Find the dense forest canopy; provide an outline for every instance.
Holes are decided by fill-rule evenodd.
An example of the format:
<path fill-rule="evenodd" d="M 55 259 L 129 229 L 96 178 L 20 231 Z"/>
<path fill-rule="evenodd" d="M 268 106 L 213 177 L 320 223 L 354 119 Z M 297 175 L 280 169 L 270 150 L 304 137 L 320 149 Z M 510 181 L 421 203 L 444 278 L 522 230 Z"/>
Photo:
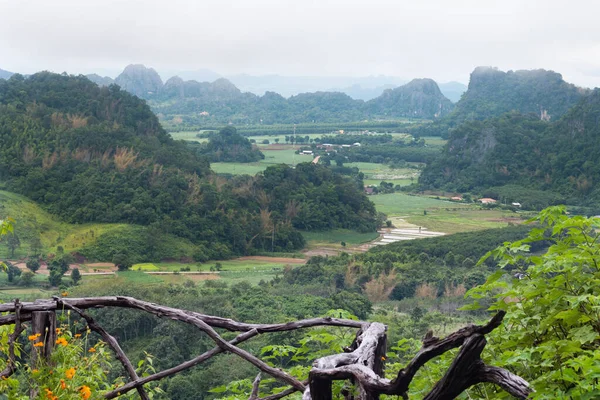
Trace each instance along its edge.
<path fill-rule="evenodd" d="M 286 251 L 300 248 L 305 243 L 296 229 L 327 229 L 339 227 L 366 230 L 376 229 L 374 207 L 364 195 L 361 182 L 351 181 L 316 165 L 298 166 L 295 170 L 283 165 L 270 168 L 258 177 L 243 176 L 228 180 L 212 175 L 207 159 L 197 154 L 182 142 L 173 141 L 161 127 L 157 119 L 145 102 L 114 86 L 100 88 L 86 78 L 45 73 L 39 73 L 27 78 L 17 75 L 6 81 L 0 81 L 0 178 L 8 189 L 25 195 L 45 206 L 48 210 L 70 222 L 123 222 L 160 227 L 159 231 L 188 239 L 198 245 L 198 259 L 226 257 L 235 254 L 246 254 L 255 250 Z"/>

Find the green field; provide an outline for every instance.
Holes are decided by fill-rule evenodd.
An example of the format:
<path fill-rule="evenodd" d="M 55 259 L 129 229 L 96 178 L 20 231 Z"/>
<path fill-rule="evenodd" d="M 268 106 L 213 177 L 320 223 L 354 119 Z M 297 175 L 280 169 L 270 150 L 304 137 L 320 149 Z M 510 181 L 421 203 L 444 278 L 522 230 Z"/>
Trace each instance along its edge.
<path fill-rule="evenodd" d="M 200 142 L 200 143 L 209 141 L 208 140 L 208 138 L 198 138 L 196 135 L 199 133 L 206 132 L 204 131 L 183 131 L 179 132 L 170 132 L 170 135 L 176 140 L 182 140 Z"/>
<path fill-rule="evenodd" d="M 217 173 L 224 173 L 238 175 L 244 174 L 255 175 L 260 172 L 264 171 L 267 167 L 280 164 L 295 165 L 302 162 L 309 162 L 313 160 L 312 156 L 301 155 L 295 154 L 295 149 L 289 148 L 281 150 L 269 150 L 261 149 L 266 158 L 259 162 L 251 163 L 211 163 L 211 169 Z"/>
<path fill-rule="evenodd" d="M 226 163 L 220 162 L 218 163 L 211 163 L 210 166 L 215 173 L 222 174 L 242 175 L 244 174 L 253 176 L 265 170 L 269 166 L 262 163 Z"/>
<path fill-rule="evenodd" d="M 425 141 L 426 146 L 437 147 L 443 147 L 447 142 L 447 140 L 440 137 L 438 137 L 432 136 L 434 137 L 422 137 Z"/>
<path fill-rule="evenodd" d="M 398 185 L 404 186 L 416 182 L 420 174 L 420 170 L 415 168 L 391 168 L 390 166 L 383 164 L 363 162 L 355 162 L 353 163 L 345 163 L 344 166 L 357 168 L 365 175 L 364 184 L 367 185 L 374 185 L 379 186 L 380 182 L 384 181 Z"/>
<path fill-rule="evenodd" d="M 447 233 L 453 233 L 486 229 L 504 227 L 510 224 L 520 223 L 525 215 L 506 210 L 482 208 L 479 204 L 472 203 L 470 204 L 453 202 L 422 196 L 412 196 L 402 193 L 394 193 L 370 196 L 370 200 L 375 204 L 377 210 L 386 214 L 391 221 L 402 224 L 402 220 L 411 224 L 428 228 L 429 230 Z"/>
<path fill-rule="evenodd" d="M 220 263 L 222 267 L 221 271 L 250 271 L 277 268 L 283 268 L 284 264 L 280 262 L 274 262 L 258 260 L 215 260 L 202 263 L 189 264 L 172 262 L 135 264 L 132 268 L 132 270 L 147 271 L 168 271 L 170 272 L 179 271 L 183 268 L 189 267 L 191 271 L 196 271 L 209 272 L 211 267 L 215 267 L 216 263 Z"/>
<path fill-rule="evenodd" d="M 348 245 L 357 245 L 374 240 L 380 235 L 376 232 L 361 233 L 345 229 L 337 229 L 332 231 L 320 232 L 301 232 L 307 242 L 307 247 L 312 248 L 323 246 L 341 246 L 341 242 L 344 242 Z"/>

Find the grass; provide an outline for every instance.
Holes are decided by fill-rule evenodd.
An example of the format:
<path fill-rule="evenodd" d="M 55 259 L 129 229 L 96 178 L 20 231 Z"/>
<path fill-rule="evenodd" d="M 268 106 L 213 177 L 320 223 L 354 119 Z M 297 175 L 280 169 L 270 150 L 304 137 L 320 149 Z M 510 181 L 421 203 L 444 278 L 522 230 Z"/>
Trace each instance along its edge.
<path fill-rule="evenodd" d="M 41 239 L 42 250 L 47 253 L 55 253 L 57 246 L 62 246 L 65 251 L 71 252 L 93 243 L 101 235 L 110 231 L 123 228 L 127 224 L 71 224 L 61 221 L 58 217 L 51 215 L 34 202 L 21 195 L 5 191 L 0 191 L 0 218 L 9 216 L 15 220 L 15 231 L 20 239 L 21 247 L 15 250 L 15 257 L 19 258 L 28 255 L 32 240 L 37 237 Z M 6 246 L 0 246 L 0 258 L 6 258 L 10 255 Z"/>
<path fill-rule="evenodd" d="M 195 136 L 199 133 L 203 132 L 205 131 L 183 131 L 179 132 L 170 132 L 170 134 L 174 140 L 182 140 L 200 142 L 200 143 L 209 141 L 208 140 L 208 138 L 199 138 Z"/>
<path fill-rule="evenodd" d="M 407 221 L 413 224 L 426 227 L 431 230 L 444 232 L 449 234 L 470 231 L 504 227 L 510 224 L 524 221 L 519 214 L 509 211 L 474 207 L 470 209 L 449 210 L 439 209 L 429 210 L 426 215 L 415 215 L 407 218 Z"/>
<path fill-rule="evenodd" d="M 443 147 L 447 142 L 447 140 L 440 137 L 423 137 L 427 146 L 436 147 Z"/>
<path fill-rule="evenodd" d="M 224 173 L 238 175 L 244 174 L 253 175 L 263 171 L 269 166 L 281 164 L 295 165 L 302 162 L 310 162 L 313 158 L 310 156 L 304 156 L 295 154 L 295 149 L 289 148 L 279 150 L 271 150 L 261 149 L 266 158 L 256 163 L 211 163 L 211 169 L 217 173 Z"/>
<path fill-rule="evenodd" d="M 220 174 L 224 174 L 241 175 L 239 174 L 255 175 L 265 170 L 268 165 L 261 163 L 226 163 L 221 162 L 217 163 L 211 163 L 210 165 L 212 170 L 216 173 Z"/>
<path fill-rule="evenodd" d="M 402 193 L 394 193 L 390 194 L 381 194 L 368 197 L 375 205 L 378 210 L 390 216 L 406 216 L 419 213 L 422 214 L 424 210 L 443 208 L 469 208 L 469 205 L 447 201 L 421 196 L 413 196 Z"/>
<path fill-rule="evenodd" d="M 486 209 L 477 204 L 471 204 L 459 203 L 422 196 L 412 196 L 402 193 L 387 194 L 370 196 L 378 211 L 385 213 L 397 226 L 404 221 L 414 225 L 426 227 L 428 230 L 443 232 L 448 234 L 462 232 L 504 227 L 512 223 L 520 223 L 521 219 L 520 215 L 511 211 L 495 209 Z"/>
<path fill-rule="evenodd" d="M 349 245 L 357 245 L 374 240 L 380 235 L 376 232 L 361 233 L 344 229 L 338 229 L 324 232 L 301 232 L 307 242 L 309 248 L 313 248 L 323 246 L 329 246 L 334 245 L 341 246 L 342 241 Z"/>
<path fill-rule="evenodd" d="M 135 271 L 163 271 L 174 272 L 179 271 L 183 268 L 188 268 L 189 266 L 191 272 L 195 272 L 199 271 L 204 272 L 209 272 L 211 267 L 215 267 L 217 263 L 221 263 L 221 271 L 246 271 L 269 270 L 276 268 L 280 269 L 284 267 L 284 263 L 274 261 L 274 262 L 258 260 L 237 260 L 224 260 L 208 261 L 204 263 L 181 263 L 173 262 L 151 263 L 135 264 L 131 269 Z"/>

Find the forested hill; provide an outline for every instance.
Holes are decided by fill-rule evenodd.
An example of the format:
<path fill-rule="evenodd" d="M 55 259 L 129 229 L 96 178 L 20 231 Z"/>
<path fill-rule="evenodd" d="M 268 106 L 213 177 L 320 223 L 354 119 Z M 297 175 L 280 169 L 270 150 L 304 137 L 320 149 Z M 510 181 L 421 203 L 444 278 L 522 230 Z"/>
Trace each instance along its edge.
<path fill-rule="evenodd" d="M 320 166 L 309 164 L 292 169 L 285 166 L 271 167 L 260 177 L 241 176 L 226 180 L 212 174 L 207 160 L 194 152 L 182 142 L 175 142 L 161 127 L 157 119 L 145 102 L 113 85 L 101 88 L 84 77 L 39 73 L 26 79 L 19 75 L 0 81 L 0 180 L 6 189 L 23 194 L 70 222 L 123 222 L 153 226 L 156 230 L 189 239 L 198 247 L 198 259 L 251 253 L 257 250 L 291 251 L 303 246 L 303 240 L 296 228 L 318 229 L 343 228 L 366 230 L 376 230 L 375 207 L 364 195 L 361 182 L 350 181 Z"/>
<path fill-rule="evenodd" d="M 385 90 L 383 94 L 367 103 L 367 107 L 371 115 L 396 115 L 400 114 L 417 118 L 439 118 L 447 115 L 453 110 L 454 106 L 452 102 L 443 95 L 435 81 L 428 79 L 415 79 L 405 85 L 392 89 Z"/>
<path fill-rule="evenodd" d="M 288 99 L 274 92 L 267 92 L 262 96 L 242 92 L 228 80 L 221 78 L 213 82 L 186 81 L 176 76 L 169 79 L 164 83 L 155 71 L 142 65 L 130 65 L 113 81 L 129 92 L 147 100 L 154 111 L 167 121 L 182 119 L 183 124 L 215 124 L 232 122 L 238 124 L 242 123 L 259 124 L 316 122 L 345 122 L 376 118 L 413 118 L 436 119 L 448 114 L 453 108 L 452 103 L 441 93 L 437 84 L 429 79 L 418 79 L 398 88 L 384 92 L 381 96 L 366 103 L 339 92 L 326 92 L 304 93 L 293 96 Z M 99 85 L 111 84 L 108 79 L 94 75 L 88 77 Z"/>
<path fill-rule="evenodd" d="M 523 113 L 535 113 L 540 119 L 549 120 L 556 120 L 563 115 L 585 95 L 590 91 L 577 87 L 564 81 L 559 73 L 543 70 L 523 70 L 503 72 L 495 68 L 485 67 L 478 67 L 472 72 L 467 92 L 462 97 L 451 116 L 454 122 L 459 122 L 476 119 L 481 120 L 491 117 L 495 117 L 507 112 L 516 111 Z"/>
<path fill-rule="evenodd" d="M 481 120 L 500 116 L 505 113 L 515 111 L 524 114 L 534 113 L 538 119 L 548 121 L 556 121 L 583 98 L 590 93 L 589 89 L 581 88 L 569 83 L 565 82 L 560 74 L 555 72 L 541 69 L 537 70 L 521 70 L 504 72 L 492 67 L 477 67 L 471 74 L 468 90 L 461 97 L 450 114 L 429 124 L 417 127 L 414 133 L 420 135 L 438 135 L 445 137 L 449 136 L 449 131 L 466 121 Z"/>
<path fill-rule="evenodd" d="M 585 97 L 559 120 L 554 122 L 542 122 L 537 115 L 512 113 L 483 121 L 472 121 L 461 125 L 453 131 L 440 157 L 425 168 L 419 181 L 423 186 L 448 189 L 463 192 L 475 190 L 481 192 L 492 187 L 515 185 L 525 188 L 551 191 L 562 195 L 563 200 L 572 203 L 595 205 L 600 204 L 600 167 L 596 161 L 600 158 L 600 89 L 595 89 L 589 96 Z"/>

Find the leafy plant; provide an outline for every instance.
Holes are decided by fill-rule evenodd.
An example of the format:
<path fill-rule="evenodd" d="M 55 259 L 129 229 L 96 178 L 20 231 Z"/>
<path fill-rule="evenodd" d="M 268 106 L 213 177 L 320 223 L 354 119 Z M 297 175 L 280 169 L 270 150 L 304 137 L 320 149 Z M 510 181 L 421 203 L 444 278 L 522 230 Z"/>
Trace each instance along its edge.
<path fill-rule="evenodd" d="M 543 210 L 537 217 L 530 221 L 538 224 L 525 239 L 503 245 L 488 253 L 479 263 L 490 257 L 496 259 L 501 269 L 489 277 L 485 284 L 469 291 L 467 295 L 476 300 L 473 308 L 486 299 L 495 299 L 489 310 L 506 310 L 505 327 L 490 335 L 490 349 L 494 349 L 494 363 L 510 369 L 532 383 L 535 389 L 534 399 L 554 399 L 558 398 L 587 399 L 600 397 L 598 382 L 600 375 L 600 354 L 598 347 L 600 340 L 600 237 L 600 219 L 580 216 L 569 217 L 561 205 Z M 532 245 L 543 241 L 550 245 L 544 254 L 533 254 L 528 251 Z"/>

